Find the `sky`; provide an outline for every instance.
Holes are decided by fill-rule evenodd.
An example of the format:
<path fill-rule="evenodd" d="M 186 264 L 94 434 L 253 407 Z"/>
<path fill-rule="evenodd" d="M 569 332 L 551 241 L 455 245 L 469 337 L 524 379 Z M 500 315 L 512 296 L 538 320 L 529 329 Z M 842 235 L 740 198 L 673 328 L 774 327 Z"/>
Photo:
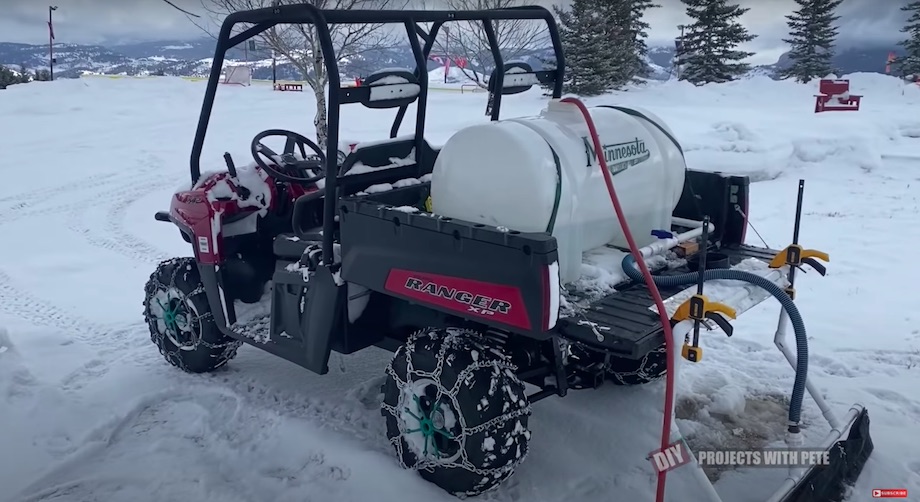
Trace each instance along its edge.
<path fill-rule="evenodd" d="M 160 0 L 52 0 L 59 8 L 53 14 L 56 42 L 89 43 L 104 43 L 116 41 L 138 41 L 197 38 L 203 34 L 188 18 Z M 898 8 L 908 0 L 844 0 L 838 10 L 841 35 L 837 42 L 839 47 L 873 43 L 895 43 L 904 37 L 899 31 L 906 17 Z M 794 9 L 794 0 L 734 0 L 751 10 L 742 17 L 742 21 L 757 38 L 742 48 L 758 54 L 749 60 L 755 64 L 771 64 L 787 49 L 781 39 L 786 36 L 785 16 Z M 0 41 L 40 44 L 47 42 L 48 5 L 32 0 L 0 0 Z M 687 21 L 683 7 L 679 0 L 657 0 L 661 8 L 651 10 L 646 17 L 651 26 L 649 41 L 651 45 L 671 44 L 679 32 L 678 25 Z M 172 0 L 177 4 L 193 12 L 202 13 L 202 0 Z M 547 5 L 564 0 L 534 0 L 526 2 Z M 439 0 L 426 0 L 429 6 L 435 6 Z"/>

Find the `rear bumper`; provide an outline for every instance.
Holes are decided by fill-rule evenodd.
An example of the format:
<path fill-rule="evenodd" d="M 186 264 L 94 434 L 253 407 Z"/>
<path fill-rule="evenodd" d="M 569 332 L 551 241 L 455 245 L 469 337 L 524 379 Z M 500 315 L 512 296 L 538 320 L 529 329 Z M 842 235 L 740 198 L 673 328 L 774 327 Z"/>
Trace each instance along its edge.
<path fill-rule="evenodd" d="M 595 349 L 605 351 L 620 357 L 639 359 L 665 343 L 663 329 L 650 292 L 644 283 L 630 283 L 592 304 L 580 315 L 558 319 L 556 328 L 561 336 Z M 779 251 L 749 246 L 739 246 L 717 250 L 729 257 L 730 263 L 733 267 L 750 257 L 766 262 L 772 259 Z M 681 293 L 686 286 L 658 289 L 665 300 Z M 678 269 L 667 273 L 687 273 L 690 269 Z"/>

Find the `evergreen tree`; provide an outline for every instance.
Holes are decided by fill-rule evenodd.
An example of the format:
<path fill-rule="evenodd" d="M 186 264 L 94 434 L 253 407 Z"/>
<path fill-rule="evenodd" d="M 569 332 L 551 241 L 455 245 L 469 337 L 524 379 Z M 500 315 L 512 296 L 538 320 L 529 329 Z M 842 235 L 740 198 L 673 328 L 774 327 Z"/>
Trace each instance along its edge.
<path fill-rule="evenodd" d="M 607 21 L 603 30 L 605 34 L 605 52 L 614 70 L 611 88 L 616 89 L 630 82 L 634 77 L 636 68 L 634 55 L 635 41 L 631 28 L 632 22 L 632 0 L 608 0 L 598 2 L 598 14 Z"/>
<path fill-rule="evenodd" d="M 678 54 L 677 63 L 681 67 L 680 78 L 696 85 L 707 83 L 731 81 L 750 70 L 750 65 L 742 61 L 754 53 L 737 50 L 738 45 L 752 40 L 757 37 L 751 34 L 736 20 L 750 9 L 734 4 L 728 4 L 726 0 L 680 0 L 687 6 L 686 13 L 694 22 L 688 26 L 682 41 L 682 47 Z"/>
<path fill-rule="evenodd" d="M 630 39 L 633 45 L 631 57 L 633 69 L 632 76 L 644 78 L 650 76 L 650 68 L 647 62 L 648 48 L 646 41 L 650 25 L 644 20 L 645 13 L 648 9 L 661 7 L 652 0 L 631 0 L 631 7 L 629 29 Z"/>
<path fill-rule="evenodd" d="M 565 10 L 559 7 L 554 7 L 559 23 L 560 36 L 566 58 L 567 76 L 565 91 L 585 96 L 599 95 L 619 85 L 623 81 L 629 47 L 621 43 L 622 35 L 608 15 L 615 10 L 610 4 L 620 4 L 623 0 L 573 0 L 569 9 Z"/>
<path fill-rule="evenodd" d="M 780 77 L 785 78 L 793 77 L 798 82 L 807 83 L 816 78 L 822 78 L 837 71 L 832 67 L 833 48 L 838 33 L 838 29 L 834 24 L 839 18 L 834 12 L 843 0 L 795 0 L 799 7 L 792 15 L 786 16 L 791 36 L 783 41 L 791 45 L 789 56 L 793 64 L 780 72 Z"/>
<path fill-rule="evenodd" d="M 915 0 L 902 7 L 901 10 L 912 13 L 909 18 L 906 26 L 900 30 L 908 35 L 909 38 L 899 43 L 905 48 L 906 55 L 898 59 L 897 64 L 902 76 L 914 76 L 915 79 L 920 77 L 920 0 Z"/>
<path fill-rule="evenodd" d="M 30 82 L 30 77 L 26 71 L 18 72 L 14 71 L 0 64 L 0 89 L 4 89 L 11 85 Z"/>

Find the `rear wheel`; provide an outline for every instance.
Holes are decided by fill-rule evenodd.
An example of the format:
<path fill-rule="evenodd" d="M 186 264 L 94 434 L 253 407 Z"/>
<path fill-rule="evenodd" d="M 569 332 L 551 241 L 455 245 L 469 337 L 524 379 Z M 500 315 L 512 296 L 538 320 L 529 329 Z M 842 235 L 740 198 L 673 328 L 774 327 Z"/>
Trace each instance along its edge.
<path fill-rule="evenodd" d="M 194 258 L 175 258 L 160 263 L 145 286 L 144 315 L 148 325 L 152 340 L 169 363 L 187 372 L 200 373 L 212 371 L 224 365 L 235 356 L 241 343 L 223 334 L 214 321 Z"/>
<path fill-rule="evenodd" d="M 509 477 L 527 454 L 530 435 L 527 423 L 531 410 L 524 386 L 514 373 L 516 369 L 499 349 L 478 333 L 455 328 L 423 330 L 411 336 L 404 346 L 399 348 L 387 368 L 387 379 L 382 388 L 384 399 L 381 412 L 386 419 L 387 436 L 393 445 L 402 466 L 418 470 L 422 477 L 456 496 L 474 496 L 494 488 Z"/>

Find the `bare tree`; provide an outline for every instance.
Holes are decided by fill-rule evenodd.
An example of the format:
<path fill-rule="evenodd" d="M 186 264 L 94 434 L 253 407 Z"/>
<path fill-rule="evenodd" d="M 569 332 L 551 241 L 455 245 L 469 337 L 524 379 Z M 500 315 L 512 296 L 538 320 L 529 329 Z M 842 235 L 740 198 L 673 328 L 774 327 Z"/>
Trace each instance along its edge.
<path fill-rule="evenodd" d="M 435 47 L 449 56 L 454 55 L 463 56 L 472 64 L 459 67 L 463 74 L 482 88 L 487 88 L 486 76 L 482 75 L 493 60 L 487 35 L 481 21 L 460 21 L 445 24 L 440 33 L 447 31 L 446 36 L 439 36 Z M 548 43 L 548 29 L 543 21 L 519 19 L 493 21 L 492 25 L 504 60 L 508 61 L 520 58 L 529 51 L 543 47 Z M 479 10 L 515 7 L 534 4 L 533 0 L 428 0 L 433 7 L 451 10 Z"/>
<path fill-rule="evenodd" d="M 170 6 L 188 16 L 194 17 L 196 18 L 200 17 L 200 16 L 178 6 L 170 0 L 162 0 Z"/>
<path fill-rule="evenodd" d="M 299 70 L 308 86 L 313 90 L 316 103 L 316 112 L 314 123 L 317 144 L 324 149 L 327 141 L 327 106 L 326 89 L 329 77 L 317 30 L 313 25 L 277 25 L 257 36 L 257 40 Z M 389 9 L 402 9 L 408 0 L 200 0 L 207 21 L 189 20 L 213 37 L 213 27 L 219 26 L 227 15 L 234 12 L 287 4 L 311 4 L 321 9 L 342 10 L 368 9 L 372 10 Z M 383 24 L 356 24 L 350 25 L 338 24 L 330 26 L 334 49 L 339 62 L 360 58 L 366 51 L 395 46 L 392 31 L 383 28 Z M 241 32 L 252 25 L 241 24 L 235 27 L 235 32 Z M 196 18 L 201 17 L 178 8 L 168 0 L 162 0 Z"/>

